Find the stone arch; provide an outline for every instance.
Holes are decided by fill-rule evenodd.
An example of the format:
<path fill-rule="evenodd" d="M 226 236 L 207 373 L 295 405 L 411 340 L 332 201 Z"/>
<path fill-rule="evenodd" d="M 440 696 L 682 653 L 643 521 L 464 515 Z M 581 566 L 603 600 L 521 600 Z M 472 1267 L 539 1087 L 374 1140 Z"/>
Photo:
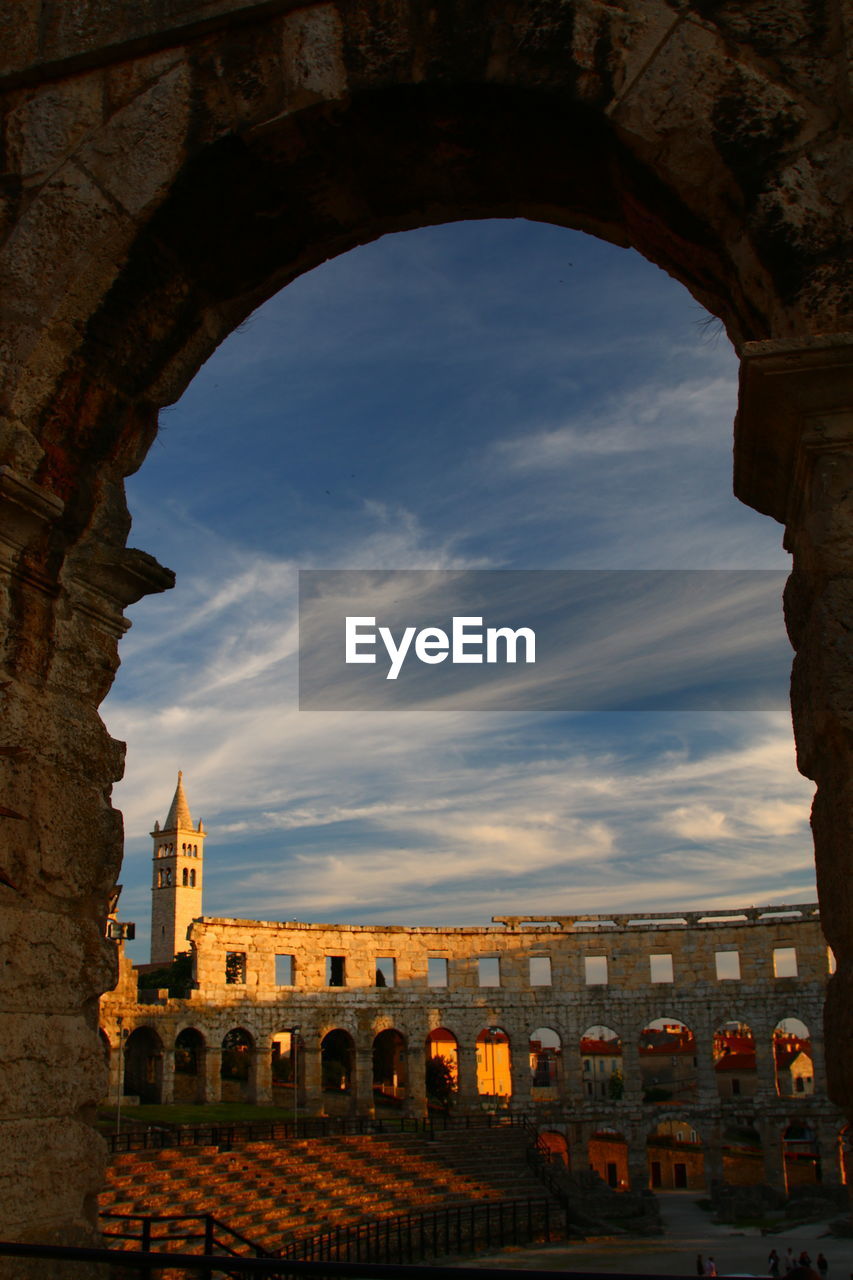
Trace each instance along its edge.
<path fill-rule="evenodd" d="M 615 1101 L 622 1097 L 624 1091 L 622 1041 L 618 1033 L 608 1026 L 597 1024 L 589 1027 L 582 1033 L 579 1044 L 581 1067 L 581 1086 L 585 1098 L 609 1098 Z"/>
<path fill-rule="evenodd" d="M 501 1026 L 490 1026 L 482 1029 L 478 1034 L 476 1040 L 476 1074 L 478 1095 L 483 1099 L 489 1099 L 493 1105 L 506 1105 L 513 1094 L 511 1041 L 507 1032 Z"/>
<path fill-rule="evenodd" d="M 137 1096 L 142 1103 L 159 1103 L 162 1099 L 163 1057 L 163 1042 L 155 1029 L 149 1026 L 139 1026 L 130 1033 L 124 1046 L 124 1096 Z"/>
<path fill-rule="evenodd" d="M 695 1036 L 687 1025 L 675 1017 L 660 1017 L 649 1021 L 640 1033 L 638 1048 L 644 1101 L 665 1105 L 695 1101 L 698 1093 L 698 1062 Z"/>
<path fill-rule="evenodd" d="M 792 1118 L 782 1131 L 782 1145 L 785 1185 L 788 1195 L 797 1186 L 821 1184 L 822 1180 L 822 1170 L 817 1131 L 812 1121 L 807 1118 L 800 1119 Z"/>
<path fill-rule="evenodd" d="M 550 1027 L 541 1026 L 531 1031 L 529 1037 L 529 1059 L 531 1098 L 534 1103 L 538 1101 L 546 1102 L 554 1100 L 559 1096 L 562 1078 L 562 1040 L 558 1032 Z"/>
<path fill-rule="evenodd" d="M 811 1096 L 814 1092 L 814 1067 L 810 1032 L 807 1024 L 797 1017 L 789 1016 L 779 1020 L 773 1031 L 773 1055 L 776 1089 L 780 1097 L 794 1098 Z"/>
<path fill-rule="evenodd" d="M 538 1132 L 538 1141 L 548 1152 L 551 1160 L 560 1163 L 567 1169 L 571 1168 L 570 1157 L 567 1139 L 565 1134 L 556 1130 L 543 1129 Z"/>
<path fill-rule="evenodd" d="M 254 1081 L 254 1055 L 256 1043 L 255 1037 L 242 1025 L 231 1029 L 222 1037 L 220 1074 L 221 1082 L 221 1097 L 223 1101 L 247 1101 L 251 1099 Z"/>
<path fill-rule="evenodd" d="M 712 1050 L 714 1069 L 718 1093 L 721 1098 L 744 1097 L 754 1097 L 757 1087 L 755 1037 L 751 1028 L 747 1023 L 737 1019 L 731 1019 L 720 1024 L 714 1032 Z"/>
<path fill-rule="evenodd" d="M 647 1137 L 647 1158 L 649 1174 L 649 1185 L 652 1190 L 696 1190 L 706 1187 L 705 1163 L 702 1139 L 690 1120 L 679 1118 L 661 1118 Z"/>
<path fill-rule="evenodd" d="M 356 1046 L 352 1034 L 341 1028 L 334 1028 L 323 1036 L 320 1047 L 321 1063 L 321 1085 L 324 1097 L 324 1109 L 333 1114 L 343 1110 L 349 1110 L 355 1101 L 354 1090 L 356 1063 Z"/>
<path fill-rule="evenodd" d="M 8 544 L 22 571 L 7 598 L 11 643 L 4 687 L 5 747 L 28 749 L 39 764 L 10 783 L 9 880 L 27 886 L 9 909 L 22 936 L 53 938 L 58 994 L 49 1007 L 75 1021 L 81 1046 L 94 1047 L 90 1004 L 111 979 L 102 921 L 120 860 L 121 824 L 103 801 L 122 766 L 95 712 L 111 680 L 123 606 L 169 583 L 168 573 L 123 546 L 128 525 L 120 485 L 154 438 L 156 408 L 176 396 L 219 339 L 271 292 L 322 258 L 393 229 L 474 214 L 544 217 L 636 247 L 678 277 L 727 324 L 734 340 L 784 338 L 794 344 L 784 357 L 797 372 L 832 348 L 809 339 L 853 328 L 842 288 L 841 147 L 834 90 L 836 34 L 799 11 L 772 27 L 759 16 L 633 0 L 622 10 L 596 5 L 583 18 L 557 5 L 549 20 L 510 0 L 495 21 L 483 21 L 481 5 L 462 0 L 432 24 L 407 0 L 376 13 L 362 5 L 318 5 L 256 18 L 235 37 L 225 5 L 214 22 L 170 33 L 168 16 L 140 7 L 140 30 L 113 29 L 97 14 L 84 30 L 62 22 L 50 1 L 23 14 L 4 80 L 10 234 L 0 266 L 0 292 L 10 300 L 6 366 L 15 380 L 3 393 L 10 426 L 2 484 L 14 529 Z M 849 956 L 846 894 L 834 891 L 849 872 L 848 758 L 820 744 L 846 741 L 846 721 L 822 692 L 832 732 L 812 732 L 821 717 L 809 710 L 798 723 L 802 767 L 821 782 L 814 817 L 828 939 L 841 960 Z M 800 405 L 772 421 L 772 441 L 749 428 L 761 375 L 745 387 L 740 430 L 738 490 L 752 504 L 784 520 Z M 99 1159 L 79 1126 L 72 1156 L 53 1142 L 59 1187 L 70 1162 L 78 1173 L 79 1210 L 52 1211 L 16 1164 L 9 1223 L 43 1220 L 64 1239 L 60 1216 L 92 1239 Z M 832 985 L 830 1017 L 844 1030 L 851 1005 L 845 982 Z M 39 979 L 17 983 L 23 1019 L 38 1018 Z M 811 587 L 801 574 L 790 596 L 799 623 L 809 614 Z M 811 537 L 794 531 L 789 540 L 803 565 L 813 564 Z M 47 1072 L 37 1078 L 44 1116 L 57 1091 Z M 833 1084 L 838 1097 L 850 1096 L 839 1051 Z M 68 1120 L 77 1115 L 77 1095 L 69 1088 Z"/>
<path fill-rule="evenodd" d="M 185 1027 L 176 1034 L 174 1045 L 174 1101 L 196 1102 L 203 1100 L 205 1092 L 205 1075 L 207 1042 L 203 1033 L 197 1027 Z"/>
<path fill-rule="evenodd" d="M 425 1040 L 425 1081 L 428 1108 L 447 1109 L 458 1091 L 459 1077 L 459 1046 L 457 1036 L 446 1027 L 439 1027 L 430 1031 Z"/>
<path fill-rule="evenodd" d="M 407 1041 L 405 1036 L 395 1028 L 385 1028 L 374 1037 L 372 1053 L 373 1071 L 373 1093 L 374 1103 L 377 1107 L 398 1108 L 404 1103 L 408 1093 Z"/>

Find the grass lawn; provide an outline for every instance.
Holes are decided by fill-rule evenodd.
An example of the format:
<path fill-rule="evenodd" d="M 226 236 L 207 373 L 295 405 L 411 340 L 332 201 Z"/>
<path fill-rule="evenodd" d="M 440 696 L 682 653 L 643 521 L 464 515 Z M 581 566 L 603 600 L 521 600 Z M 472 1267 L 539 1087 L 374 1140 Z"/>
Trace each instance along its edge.
<path fill-rule="evenodd" d="M 294 1120 L 293 1107 L 269 1106 L 258 1106 L 246 1103 L 213 1103 L 205 1104 L 134 1105 L 121 1108 L 121 1125 L 138 1124 L 179 1124 L 202 1125 L 252 1121 L 263 1122 L 275 1121 L 282 1122 Z M 99 1117 L 104 1127 L 115 1122 L 115 1108 L 101 1107 Z"/>

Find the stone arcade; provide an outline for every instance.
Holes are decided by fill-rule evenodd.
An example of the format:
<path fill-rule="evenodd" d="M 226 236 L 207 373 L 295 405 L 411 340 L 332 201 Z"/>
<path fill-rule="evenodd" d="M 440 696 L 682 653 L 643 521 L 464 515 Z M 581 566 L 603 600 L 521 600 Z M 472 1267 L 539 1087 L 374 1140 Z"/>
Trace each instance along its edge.
<path fill-rule="evenodd" d="M 564 1142 L 573 1168 L 593 1166 L 615 1185 L 705 1185 L 710 1179 L 770 1184 L 781 1190 L 809 1180 L 835 1186 L 841 1181 L 843 1116 L 826 1098 L 821 1018 L 830 958 L 814 904 L 660 915 L 501 917 L 487 927 L 453 928 L 337 925 L 200 918 L 203 854 L 180 777 L 164 828 L 154 825 L 151 960 L 161 963 L 191 945 L 194 982 L 186 997 L 139 1003 L 133 969 L 123 957 L 119 986 L 101 1001 L 101 1026 L 110 1051 L 112 1098 L 119 1090 L 147 1101 L 272 1101 L 311 1115 L 426 1114 L 430 1061 L 442 1057 L 456 1082 L 455 1112 L 508 1108 L 536 1114 L 552 1140 Z"/>
<path fill-rule="evenodd" d="M 173 581 L 144 551 L 128 550 L 123 477 L 140 465 L 156 432 L 158 409 L 180 395 L 207 354 L 263 300 L 317 263 L 386 232 L 465 217 L 522 216 L 573 226 L 638 250 L 677 278 L 724 323 L 741 359 L 741 399 L 735 434 L 735 489 L 741 499 L 782 524 L 794 560 L 785 613 L 796 653 L 792 694 L 799 767 L 818 784 L 813 819 L 822 928 L 839 961 L 826 1001 L 827 1077 L 831 1096 L 850 1113 L 853 1101 L 849 1054 L 853 1016 L 850 591 L 853 544 L 853 326 L 849 272 L 849 17 L 842 3 L 560 0 L 479 2 L 239 0 L 84 4 L 82 0 L 23 0 L 0 13 L 0 94 L 4 145 L 0 268 L 3 350 L 0 546 L 4 632 L 2 710 L 3 1107 L 1 1237 L 84 1243 L 96 1239 L 95 1202 L 106 1154 L 90 1123 L 105 1080 L 97 1029 L 97 997 L 115 981 L 116 954 L 104 931 L 121 857 L 121 820 L 109 801 L 124 760 L 97 715 L 114 675 L 125 606 Z"/>

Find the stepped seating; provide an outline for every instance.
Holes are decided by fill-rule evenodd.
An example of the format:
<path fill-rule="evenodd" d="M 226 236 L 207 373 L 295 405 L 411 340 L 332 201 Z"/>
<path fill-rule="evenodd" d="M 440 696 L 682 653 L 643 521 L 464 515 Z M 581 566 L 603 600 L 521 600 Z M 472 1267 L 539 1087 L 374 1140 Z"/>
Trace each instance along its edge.
<path fill-rule="evenodd" d="M 227 1152 L 214 1147 L 170 1148 L 154 1152 L 130 1152 L 113 1158 L 99 1203 L 102 1211 L 143 1214 L 210 1213 L 271 1251 L 296 1237 L 438 1205 L 543 1196 L 546 1192 L 524 1163 L 525 1136 L 519 1129 L 498 1129 L 447 1130 L 431 1142 L 418 1135 L 355 1136 L 247 1143 Z"/>

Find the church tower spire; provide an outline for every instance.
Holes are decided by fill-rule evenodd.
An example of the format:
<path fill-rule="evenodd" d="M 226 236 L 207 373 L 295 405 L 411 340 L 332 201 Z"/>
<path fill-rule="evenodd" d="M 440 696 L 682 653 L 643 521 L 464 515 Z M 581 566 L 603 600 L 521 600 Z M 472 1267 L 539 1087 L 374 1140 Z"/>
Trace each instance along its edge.
<path fill-rule="evenodd" d="M 170 964 L 177 953 L 187 949 L 187 933 L 190 923 L 202 915 L 203 849 L 205 834 L 202 821 L 194 827 L 183 784 L 183 774 L 179 771 L 175 793 L 163 828 L 156 821 L 151 835 L 154 843 L 153 858 L 151 934 L 150 962 L 154 964 Z"/>

